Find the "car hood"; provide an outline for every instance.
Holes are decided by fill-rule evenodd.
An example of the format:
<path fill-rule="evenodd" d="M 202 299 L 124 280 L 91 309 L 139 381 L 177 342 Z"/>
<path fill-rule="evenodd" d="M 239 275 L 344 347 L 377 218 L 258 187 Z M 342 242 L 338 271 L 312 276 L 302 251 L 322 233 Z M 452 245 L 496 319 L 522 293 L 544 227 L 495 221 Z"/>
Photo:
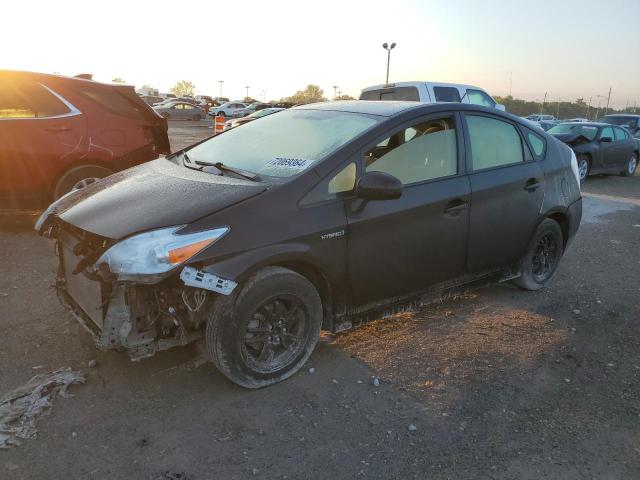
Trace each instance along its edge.
<path fill-rule="evenodd" d="M 51 207 L 51 214 L 74 226 L 101 236 L 118 240 L 138 232 L 170 226 L 187 224 L 264 192 L 269 185 L 196 171 L 176 164 L 164 158 L 161 158 L 115 174 L 83 189 L 75 191 L 62 198 Z"/>

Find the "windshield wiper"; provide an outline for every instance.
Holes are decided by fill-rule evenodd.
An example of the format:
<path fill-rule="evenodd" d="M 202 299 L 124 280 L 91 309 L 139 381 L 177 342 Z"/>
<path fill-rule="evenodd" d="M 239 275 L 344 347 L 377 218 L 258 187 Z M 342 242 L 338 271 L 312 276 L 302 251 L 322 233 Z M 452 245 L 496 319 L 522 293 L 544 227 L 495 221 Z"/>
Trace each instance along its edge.
<path fill-rule="evenodd" d="M 247 179 L 258 182 L 262 180 L 261 177 L 254 173 L 249 171 L 225 165 L 221 162 L 209 163 L 211 162 L 200 161 L 196 160 L 197 164 L 208 166 L 212 166 L 218 169 L 218 170 L 230 172 Z"/>

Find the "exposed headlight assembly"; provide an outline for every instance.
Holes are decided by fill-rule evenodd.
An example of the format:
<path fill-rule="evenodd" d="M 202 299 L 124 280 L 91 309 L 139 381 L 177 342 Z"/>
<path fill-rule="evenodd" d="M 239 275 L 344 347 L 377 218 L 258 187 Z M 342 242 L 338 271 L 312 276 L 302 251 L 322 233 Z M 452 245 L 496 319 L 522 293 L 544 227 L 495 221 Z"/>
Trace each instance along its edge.
<path fill-rule="evenodd" d="M 100 270 L 100 265 L 107 264 L 112 274 L 116 275 L 119 281 L 135 281 L 141 283 L 155 283 L 165 277 L 167 273 L 179 266 L 224 236 L 231 228 L 223 227 L 210 230 L 187 234 L 177 233 L 183 226 L 158 229 L 135 235 L 119 242 L 106 251 L 95 264 Z"/>

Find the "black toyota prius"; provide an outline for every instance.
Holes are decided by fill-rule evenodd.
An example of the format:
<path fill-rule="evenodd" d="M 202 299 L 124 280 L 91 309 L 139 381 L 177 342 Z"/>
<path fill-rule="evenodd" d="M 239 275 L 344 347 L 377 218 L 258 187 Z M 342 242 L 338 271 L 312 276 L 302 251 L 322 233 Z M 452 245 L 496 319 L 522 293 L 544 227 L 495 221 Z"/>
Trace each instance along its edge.
<path fill-rule="evenodd" d="M 134 360 L 205 337 L 209 359 L 233 382 L 252 389 L 286 379 L 300 369 L 315 348 L 321 330 L 340 332 L 382 311 L 394 311 L 422 297 L 478 283 L 509 280 L 529 291 L 547 285 L 581 221 L 581 197 L 575 156 L 567 146 L 516 117 L 493 109 L 453 103 L 379 102 L 354 101 L 324 103 L 293 108 L 221 134 L 172 155 L 124 171 L 69 194 L 50 206 L 35 225 L 39 233 L 55 240 L 60 265 L 56 283 L 61 301 L 93 336 L 99 348 L 125 350 Z"/>

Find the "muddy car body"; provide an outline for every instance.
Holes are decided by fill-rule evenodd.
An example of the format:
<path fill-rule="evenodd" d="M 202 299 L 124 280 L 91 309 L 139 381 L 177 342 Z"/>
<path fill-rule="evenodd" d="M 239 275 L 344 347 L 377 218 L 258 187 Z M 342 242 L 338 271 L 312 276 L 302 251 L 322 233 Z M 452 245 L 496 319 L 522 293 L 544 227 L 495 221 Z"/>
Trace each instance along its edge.
<path fill-rule="evenodd" d="M 117 174 L 52 204 L 35 226 L 41 234 L 55 239 L 60 260 L 57 288 L 62 301 L 95 337 L 100 348 L 124 348 L 137 359 L 206 335 L 209 356 L 225 375 L 242 386 L 259 387 L 284 379 L 299 369 L 314 349 L 321 328 L 335 332 L 350 328 L 374 312 L 400 308 L 431 292 L 440 292 L 479 282 L 512 279 L 525 289 L 539 289 L 551 279 L 561 255 L 577 231 L 581 216 L 581 199 L 572 150 L 548 135 L 532 129 L 516 117 L 492 109 L 458 104 L 425 105 L 413 102 L 354 102 L 327 103 L 294 108 L 229 131 L 175 154 Z"/>

